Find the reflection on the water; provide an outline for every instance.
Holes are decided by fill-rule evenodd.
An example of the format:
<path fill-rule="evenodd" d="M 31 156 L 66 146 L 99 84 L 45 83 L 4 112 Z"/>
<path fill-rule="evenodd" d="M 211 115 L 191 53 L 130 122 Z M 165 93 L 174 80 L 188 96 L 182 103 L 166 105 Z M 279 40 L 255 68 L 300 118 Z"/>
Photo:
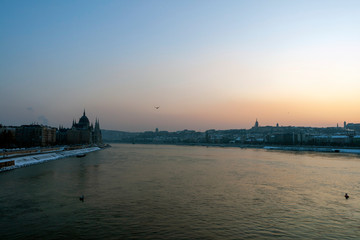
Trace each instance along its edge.
<path fill-rule="evenodd" d="M 152 145 L 127 145 L 115 144 L 112 148 L 92 153 L 83 158 L 68 158 L 7 172 L 0 174 L 2 189 L 0 193 L 0 234 L 4 239 L 33 238 L 60 239 L 58 238 L 107 239 L 245 239 L 251 238 L 271 239 L 321 239 L 356 238 L 360 233 L 358 222 L 360 215 L 358 204 L 360 197 L 360 158 L 353 155 L 273 151 L 257 149 L 223 148 Z M 350 194 L 350 199 L 345 200 L 344 193 Z M 84 194 L 84 202 L 78 199 Z"/>

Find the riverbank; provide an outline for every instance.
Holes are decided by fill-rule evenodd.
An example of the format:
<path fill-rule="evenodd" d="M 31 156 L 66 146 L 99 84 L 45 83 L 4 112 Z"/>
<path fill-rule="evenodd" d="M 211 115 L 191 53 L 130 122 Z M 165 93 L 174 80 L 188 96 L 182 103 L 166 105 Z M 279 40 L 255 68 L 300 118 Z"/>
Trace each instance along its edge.
<path fill-rule="evenodd" d="M 84 154 L 96 151 L 103 149 L 99 147 L 87 147 L 89 148 L 85 148 L 70 150 L 55 151 L 47 153 L 43 153 L 26 155 L 18 156 L 10 158 L 0 160 L 0 164 L 1 166 L 1 162 L 4 166 L 5 167 L 0 168 L 0 172 L 5 171 L 12 170 L 17 168 L 24 167 L 49 161 L 63 158 L 70 157 L 82 154 Z M 11 166 L 5 166 L 7 162 Z"/>

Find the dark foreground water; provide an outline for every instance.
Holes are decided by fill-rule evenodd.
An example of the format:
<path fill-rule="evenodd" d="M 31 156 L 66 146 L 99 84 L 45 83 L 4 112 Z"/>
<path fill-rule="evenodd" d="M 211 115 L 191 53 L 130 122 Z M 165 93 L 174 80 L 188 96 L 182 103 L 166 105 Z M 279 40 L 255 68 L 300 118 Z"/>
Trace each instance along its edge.
<path fill-rule="evenodd" d="M 67 158 L 6 172 L 0 173 L 0 239 L 360 239 L 360 158 L 349 155 L 279 152 L 254 149 L 140 145 L 115 145 L 111 148 L 89 154 L 84 158 Z M 81 194 L 85 196 L 85 202 L 78 201 Z M 346 191 L 351 199 L 345 200 L 343 196 Z"/>

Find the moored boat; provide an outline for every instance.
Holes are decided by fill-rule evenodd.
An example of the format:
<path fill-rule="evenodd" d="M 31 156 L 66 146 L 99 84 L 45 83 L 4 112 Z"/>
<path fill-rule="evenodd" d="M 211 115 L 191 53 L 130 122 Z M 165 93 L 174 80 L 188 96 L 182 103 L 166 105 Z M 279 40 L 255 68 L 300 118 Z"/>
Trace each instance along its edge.
<path fill-rule="evenodd" d="M 80 153 L 82 154 L 77 154 L 76 157 L 81 158 L 81 157 L 85 157 L 87 155 L 84 153 Z"/>

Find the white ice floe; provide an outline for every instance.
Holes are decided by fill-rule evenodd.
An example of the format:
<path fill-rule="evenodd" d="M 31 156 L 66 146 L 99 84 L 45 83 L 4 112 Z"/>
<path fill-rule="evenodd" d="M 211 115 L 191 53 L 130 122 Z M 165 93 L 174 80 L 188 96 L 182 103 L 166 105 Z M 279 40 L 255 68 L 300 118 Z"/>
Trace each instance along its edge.
<path fill-rule="evenodd" d="M 13 169 L 41 163 L 49 161 L 78 155 L 78 154 L 82 154 L 100 150 L 100 148 L 98 147 L 90 147 L 92 148 L 77 149 L 75 150 L 61 151 L 49 153 L 32 155 L 25 156 L 12 158 L 10 159 L 5 159 L 15 161 L 15 165 L 8 167 L 1 168 L 0 171 L 12 170 Z"/>
<path fill-rule="evenodd" d="M 331 149 L 335 152 L 345 153 L 360 154 L 360 149 Z"/>
<path fill-rule="evenodd" d="M 265 146 L 264 149 L 269 150 L 277 150 L 296 151 L 305 151 L 324 152 L 332 152 L 343 153 L 360 154 L 360 149 L 355 149 L 339 148 L 321 147 L 291 147 L 279 146 L 281 147 L 273 146 Z"/>

